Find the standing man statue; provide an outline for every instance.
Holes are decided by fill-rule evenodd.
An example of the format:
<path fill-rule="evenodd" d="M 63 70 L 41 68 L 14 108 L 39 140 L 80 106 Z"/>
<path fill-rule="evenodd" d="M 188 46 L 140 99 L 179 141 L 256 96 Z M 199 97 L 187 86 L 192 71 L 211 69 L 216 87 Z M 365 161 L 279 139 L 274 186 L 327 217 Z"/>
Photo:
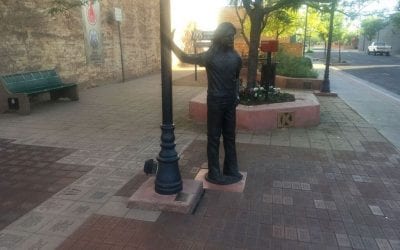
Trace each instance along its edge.
<path fill-rule="evenodd" d="M 205 178 L 211 183 L 222 185 L 232 184 L 240 181 L 243 177 L 238 168 L 235 141 L 236 115 L 236 107 L 239 102 L 239 75 L 242 65 L 242 61 L 239 55 L 234 49 L 234 38 L 236 31 L 235 27 L 230 22 L 225 22 L 220 24 L 216 30 L 209 50 L 203 53 L 197 54 L 186 54 L 170 39 L 168 39 L 170 48 L 182 62 L 193 64 L 197 64 L 206 68 L 208 82 L 207 99 L 207 143 L 208 173 Z M 219 148 L 221 135 L 222 133 L 225 156 L 223 168 L 223 172 L 221 175 L 219 160 Z"/>

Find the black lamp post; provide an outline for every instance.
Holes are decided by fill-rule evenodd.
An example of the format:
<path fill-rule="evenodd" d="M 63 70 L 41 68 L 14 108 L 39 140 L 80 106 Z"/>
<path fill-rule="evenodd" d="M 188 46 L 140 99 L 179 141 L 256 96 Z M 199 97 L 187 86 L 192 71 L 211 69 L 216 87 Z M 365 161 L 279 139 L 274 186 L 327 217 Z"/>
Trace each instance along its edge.
<path fill-rule="evenodd" d="M 321 92 L 326 93 L 330 93 L 330 88 L 329 71 L 331 55 L 331 48 L 333 32 L 334 12 L 335 14 L 336 4 L 336 0 L 333 0 L 331 6 L 330 15 L 330 19 L 329 30 L 327 50 L 326 61 L 324 77 L 321 88 Z"/>
<path fill-rule="evenodd" d="M 168 37 L 171 31 L 170 16 L 170 0 L 160 0 L 160 25 L 161 59 L 162 98 L 162 106 L 161 145 L 161 150 L 157 158 L 158 162 L 158 168 L 155 181 L 155 191 L 159 194 L 167 195 L 176 194 L 182 190 L 182 181 L 178 165 L 179 158 L 175 148 L 175 141 L 172 106 L 172 79 L 171 56 L 171 51 L 166 44 L 167 44 L 166 37 Z"/>
<path fill-rule="evenodd" d="M 307 34 L 308 18 L 308 5 L 306 5 L 306 15 L 305 19 L 304 34 L 303 49 L 303 58 L 305 55 L 306 51 L 305 46 L 306 48 L 306 40 Z"/>

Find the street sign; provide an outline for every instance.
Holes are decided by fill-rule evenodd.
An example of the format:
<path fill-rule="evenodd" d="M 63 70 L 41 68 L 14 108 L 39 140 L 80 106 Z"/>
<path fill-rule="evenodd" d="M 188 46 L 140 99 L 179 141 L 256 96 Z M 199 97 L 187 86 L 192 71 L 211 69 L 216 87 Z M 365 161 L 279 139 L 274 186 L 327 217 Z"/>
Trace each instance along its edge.
<path fill-rule="evenodd" d="M 115 12 L 114 10 L 115 21 L 120 22 L 122 22 L 122 12 L 121 8 L 114 8 Z"/>
<path fill-rule="evenodd" d="M 212 40 L 214 35 L 214 31 L 208 31 L 194 30 L 192 34 L 192 40 L 198 41 L 201 40 Z"/>

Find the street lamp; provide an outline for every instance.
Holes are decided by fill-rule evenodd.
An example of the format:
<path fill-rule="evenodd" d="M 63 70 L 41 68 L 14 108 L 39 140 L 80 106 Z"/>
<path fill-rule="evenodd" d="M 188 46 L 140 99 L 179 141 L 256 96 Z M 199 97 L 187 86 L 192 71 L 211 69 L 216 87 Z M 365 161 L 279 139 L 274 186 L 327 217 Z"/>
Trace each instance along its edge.
<path fill-rule="evenodd" d="M 304 33 L 303 48 L 303 58 L 305 55 L 306 51 L 305 46 L 306 48 L 306 40 L 307 34 L 308 18 L 308 5 L 306 5 L 306 13 L 305 20 Z"/>
<path fill-rule="evenodd" d="M 333 0 L 331 5 L 330 14 L 329 34 L 328 37 L 328 46 L 327 51 L 325 68 L 324 79 L 322 83 L 321 90 L 321 92 L 326 93 L 330 93 L 330 88 L 329 71 L 331 55 L 331 48 L 333 32 L 333 28 L 334 14 L 336 7 L 336 0 Z"/>
<path fill-rule="evenodd" d="M 159 167 L 156 174 L 155 185 L 155 192 L 163 195 L 178 194 L 182 189 L 182 181 L 178 164 L 179 158 L 175 148 L 175 141 L 172 106 L 172 79 L 171 56 L 171 50 L 168 48 L 166 39 L 169 37 L 171 31 L 170 10 L 170 0 L 160 0 L 160 32 L 161 54 L 161 69 L 162 91 L 162 109 L 161 140 L 161 150 L 157 158 Z"/>

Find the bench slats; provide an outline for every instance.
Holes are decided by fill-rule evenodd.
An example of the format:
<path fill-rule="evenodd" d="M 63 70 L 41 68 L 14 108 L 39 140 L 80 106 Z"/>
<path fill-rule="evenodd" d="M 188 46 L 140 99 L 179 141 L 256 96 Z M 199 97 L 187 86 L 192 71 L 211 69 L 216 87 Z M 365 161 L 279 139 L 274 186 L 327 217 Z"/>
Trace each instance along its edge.
<path fill-rule="evenodd" d="M 16 94 L 16 93 L 37 94 L 49 91 L 53 89 L 58 89 L 62 88 L 69 87 L 76 84 L 64 84 L 59 76 L 55 70 L 46 70 L 44 71 L 30 72 L 11 75 L 6 75 L 1 77 L 5 85 L 10 92 Z"/>

